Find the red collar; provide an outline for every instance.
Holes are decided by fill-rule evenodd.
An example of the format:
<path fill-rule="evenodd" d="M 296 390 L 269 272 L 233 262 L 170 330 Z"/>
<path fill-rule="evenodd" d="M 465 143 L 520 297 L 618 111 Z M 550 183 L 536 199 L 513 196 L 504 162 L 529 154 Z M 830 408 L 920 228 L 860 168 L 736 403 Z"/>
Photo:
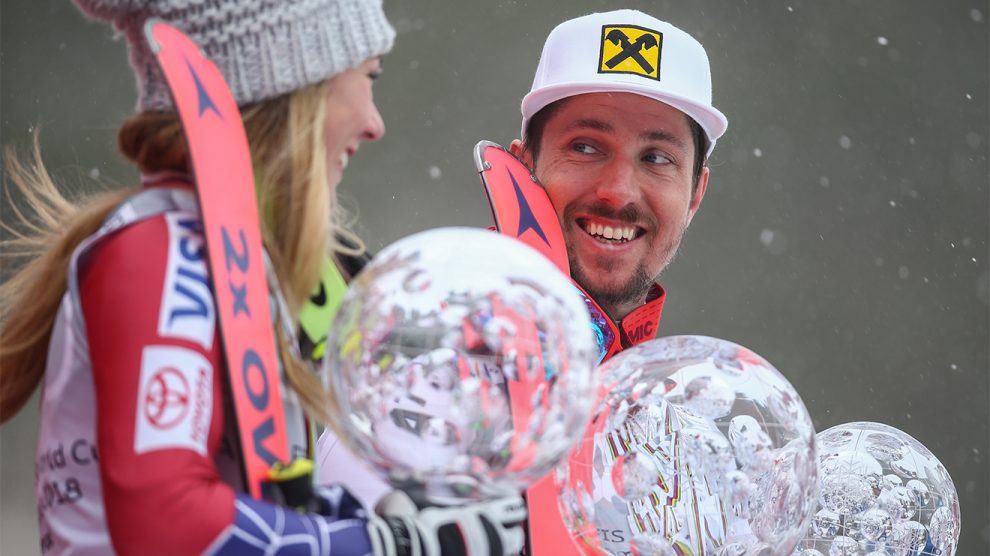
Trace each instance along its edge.
<path fill-rule="evenodd" d="M 661 315 L 666 295 L 665 291 L 659 284 L 655 284 L 648 295 L 645 303 L 632 311 L 620 322 L 621 338 L 621 348 L 626 349 L 638 344 L 655 338 L 658 333 Z"/>
<path fill-rule="evenodd" d="M 601 361 L 606 361 L 616 354 L 630 347 L 655 338 L 658 332 L 661 314 L 666 295 L 665 290 L 658 284 L 654 284 L 647 296 L 646 301 L 627 315 L 620 323 L 614 323 L 586 293 L 587 302 L 593 305 L 598 315 L 605 321 L 597 324 L 607 326 L 608 330 L 602 330 L 608 337 L 609 346 Z M 612 341 L 617 335 L 620 341 Z"/>

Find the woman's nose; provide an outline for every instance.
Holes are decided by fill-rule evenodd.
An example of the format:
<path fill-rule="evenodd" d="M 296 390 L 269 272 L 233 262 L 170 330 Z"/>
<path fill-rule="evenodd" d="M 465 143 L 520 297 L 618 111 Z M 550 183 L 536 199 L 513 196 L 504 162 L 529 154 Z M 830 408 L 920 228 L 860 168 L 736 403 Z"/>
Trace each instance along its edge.
<path fill-rule="evenodd" d="M 376 105 L 372 101 L 362 138 L 363 140 L 370 141 L 375 141 L 381 139 L 385 133 L 385 126 L 384 121 L 378 110 Z"/>

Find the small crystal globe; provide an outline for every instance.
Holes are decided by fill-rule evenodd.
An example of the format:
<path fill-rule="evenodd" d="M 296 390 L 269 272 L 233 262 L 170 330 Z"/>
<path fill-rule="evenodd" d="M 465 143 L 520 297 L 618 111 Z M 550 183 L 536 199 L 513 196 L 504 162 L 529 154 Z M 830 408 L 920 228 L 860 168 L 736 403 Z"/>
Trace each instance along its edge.
<path fill-rule="evenodd" d="M 412 235 L 384 249 L 352 282 L 331 328 L 326 356 L 332 394 L 337 403 L 330 410 L 341 430 L 340 436 L 354 454 L 371 462 L 384 478 L 425 504 L 451 504 L 519 493 L 558 464 L 580 436 L 590 413 L 593 389 L 592 369 L 597 351 L 587 309 L 570 281 L 539 253 L 515 239 L 478 229 L 442 228 Z"/>
<path fill-rule="evenodd" d="M 957 492 L 947 470 L 928 449 L 906 433 L 884 424 L 868 422 L 855 422 L 835 426 L 818 434 L 820 480 L 821 486 L 819 503 L 812 526 L 794 554 L 800 556 L 821 554 L 866 555 L 952 556 L 956 552 L 961 524 Z"/>

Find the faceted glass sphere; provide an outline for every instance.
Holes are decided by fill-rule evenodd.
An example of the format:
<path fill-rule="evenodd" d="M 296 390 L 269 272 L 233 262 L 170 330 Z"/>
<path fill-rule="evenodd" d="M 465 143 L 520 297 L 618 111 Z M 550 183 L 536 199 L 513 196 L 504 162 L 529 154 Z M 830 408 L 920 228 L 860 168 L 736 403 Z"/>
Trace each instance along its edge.
<path fill-rule="evenodd" d="M 908 434 L 887 425 L 868 422 L 856 422 L 834 426 L 818 434 L 820 485 L 819 507 L 811 528 L 795 555 L 826 554 L 917 556 L 951 556 L 955 554 L 960 532 L 960 516 L 957 493 L 947 470 L 930 451 Z"/>
<path fill-rule="evenodd" d="M 371 462 L 387 481 L 425 502 L 447 504 L 519 493 L 557 465 L 581 435 L 593 402 L 593 367 L 597 351 L 586 306 L 570 281 L 542 255 L 515 239 L 478 229 L 441 228 L 412 235 L 384 249 L 352 282 L 331 328 L 326 356 L 331 393 L 337 402 L 331 412 L 343 430 L 341 436 L 356 455 Z"/>
<path fill-rule="evenodd" d="M 575 538 L 592 553 L 597 549 L 609 554 L 754 555 L 789 554 L 803 535 L 813 516 L 817 494 L 815 435 L 810 416 L 795 389 L 767 361 L 745 348 L 724 340 L 700 336 L 675 336 L 648 341 L 618 354 L 599 368 L 598 400 L 583 440 L 555 473 L 562 515 Z"/>

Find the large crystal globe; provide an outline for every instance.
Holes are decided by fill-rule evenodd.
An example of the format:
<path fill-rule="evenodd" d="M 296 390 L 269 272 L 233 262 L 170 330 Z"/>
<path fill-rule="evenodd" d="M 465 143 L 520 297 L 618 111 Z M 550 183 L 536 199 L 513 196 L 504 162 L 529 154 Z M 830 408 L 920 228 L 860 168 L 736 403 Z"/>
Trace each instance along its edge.
<path fill-rule="evenodd" d="M 426 504 L 450 504 L 518 493 L 553 469 L 581 436 L 593 402 L 593 366 L 597 350 L 585 304 L 569 280 L 536 251 L 514 239 L 476 228 L 441 228 L 412 235 L 384 249 L 352 282 L 333 324 L 328 341 L 327 359 L 331 393 L 337 403 L 331 409 L 344 440 L 356 455 L 371 462 L 386 480 Z"/>
<path fill-rule="evenodd" d="M 679 555 L 789 555 L 809 525 L 817 498 L 817 480 L 814 427 L 800 396 L 784 377 L 764 359 L 744 347 L 720 339 L 698 336 L 677 336 L 651 340 L 620 353 L 600 367 L 598 401 L 585 437 L 555 475 L 564 521 L 587 553 Z"/>
<path fill-rule="evenodd" d="M 961 523 L 957 492 L 947 470 L 928 449 L 909 435 L 891 426 L 870 422 L 855 422 L 835 426 L 818 434 L 820 480 L 821 486 L 818 506 L 810 530 L 794 554 L 800 556 L 840 555 L 845 556 L 951 556 L 956 553 Z"/>

